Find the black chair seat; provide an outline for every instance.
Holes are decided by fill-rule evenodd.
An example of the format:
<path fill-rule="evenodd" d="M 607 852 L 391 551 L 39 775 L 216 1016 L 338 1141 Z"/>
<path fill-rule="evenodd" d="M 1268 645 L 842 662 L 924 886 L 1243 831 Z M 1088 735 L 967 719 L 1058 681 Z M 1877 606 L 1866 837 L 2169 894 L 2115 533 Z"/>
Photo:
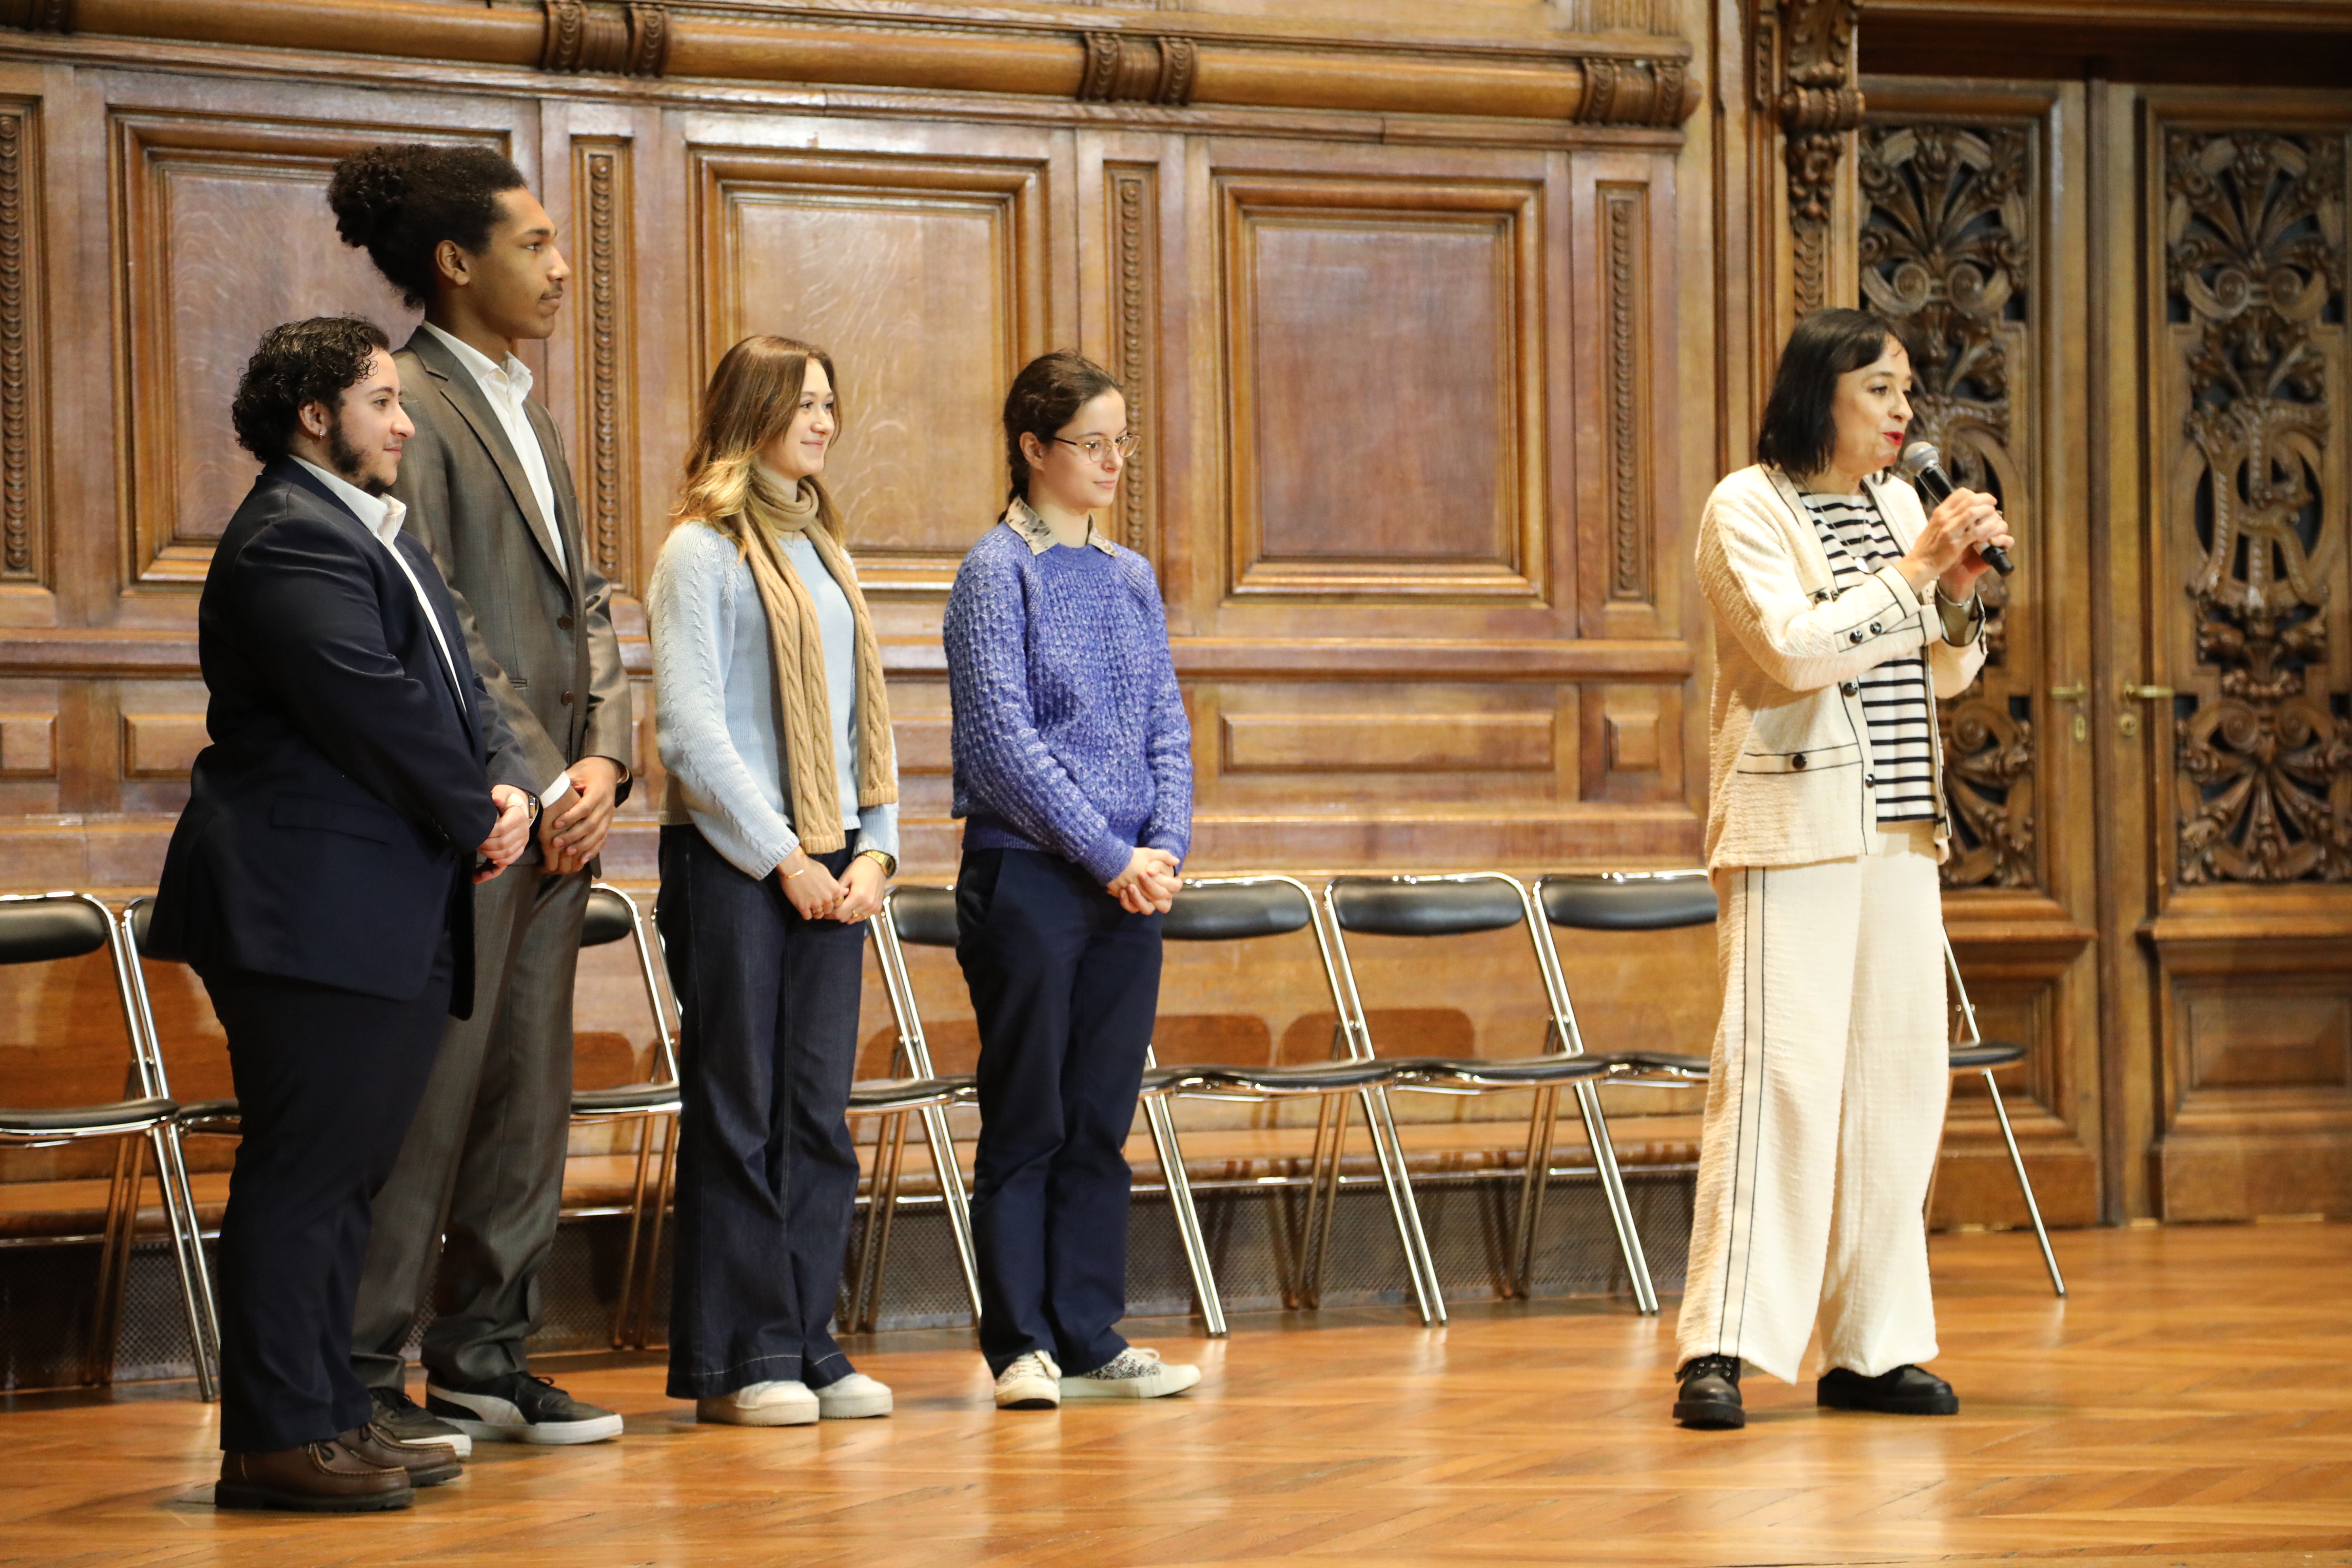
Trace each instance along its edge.
<path fill-rule="evenodd" d="M 1504 881 L 1483 879 L 1454 881 L 1438 879 L 1335 879 L 1327 892 L 1330 906 L 1344 930 L 1364 933 L 1412 937 L 1457 935 L 1507 929 L 1523 922 L 1525 912 L 1517 886 Z"/>
<path fill-rule="evenodd" d="M 581 947 L 599 946 L 632 939 L 636 931 L 635 910 L 621 892 L 607 887 L 593 887 L 587 900 L 580 941 Z"/>
<path fill-rule="evenodd" d="M 1192 885 L 1181 890 L 1161 921 L 1162 940 L 1207 942 L 1230 941 L 1286 934 L 1307 929 L 1313 921 L 1312 902 L 1304 889 L 1282 881 L 1246 886 Z"/>
<path fill-rule="evenodd" d="M 1672 1079 L 1705 1079 L 1712 1068 L 1707 1056 L 1641 1050 L 1607 1053 L 1596 1058 L 1606 1064 L 1609 1074 L 1613 1078 L 1633 1079 L 1653 1076 Z"/>
<path fill-rule="evenodd" d="M 1607 1073 L 1604 1059 L 1589 1056 L 1551 1055 L 1519 1058 L 1393 1058 L 1389 1063 L 1396 1071 L 1400 1087 L 1410 1089 L 1418 1085 L 1451 1084 L 1475 1088 L 1539 1087 L 1600 1078 Z"/>
<path fill-rule="evenodd" d="M 204 1134 L 235 1136 L 241 1135 L 241 1114 L 238 1103 L 234 1098 L 183 1103 L 179 1108 L 178 1120 L 184 1131 Z"/>
<path fill-rule="evenodd" d="M 950 1104 L 971 1092 L 975 1080 L 969 1075 L 956 1075 L 938 1078 L 861 1080 L 853 1084 L 849 1110 L 850 1114 L 877 1114 Z"/>
<path fill-rule="evenodd" d="M 1980 1070 L 2011 1065 L 2026 1058 L 2029 1050 L 2023 1045 L 2002 1040 L 1983 1040 L 1977 1042 L 1956 1043 L 1950 1049 L 1949 1064 L 1952 1071 Z"/>
<path fill-rule="evenodd" d="M 676 1084 L 646 1084 L 577 1090 L 572 1096 L 571 1115 L 573 1119 L 674 1113 L 680 1108 L 679 1089 Z"/>
<path fill-rule="evenodd" d="M 950 888 L 908 885 L 897 888 L 891 895 L 890 909 L 900 941 L 907 944 L 952 948 L 958 940 L 954 890 Z"/>
<path fill-rule="evenodd" d="M 102 907 L 70 893 L 52 893 L 0 900 L 0 964 L 31 963 L 77 957 L 107 948 L 110 939 L 109 917 Z"/>
<path fill-rule="evenodd" d="M 1556 926 L 1609 931 L 1648 931 L 1711 923 L 1717 919 L 1717 902 L 1711 882 L 1704 872 L 1555 874 L 1539 879 L 1535 893 L 1549 921 Z"/>
<path fill-rule="evenodd" d="M 1258 1065 L 1219 1063 L 1197 1064 L 1154 1068 L 1145 1074 L 1146 1094 L 1234 1092 L 1257 1097 L 1335 1093 L 1387 1082 L 1395 1077 L 1395 1063 L 1378 1059 Z"/>
<path fill-rule="evenodd" d="M 151 1098 L 103 1105 L 58 1108 L 0 1108 L 0 1140 L 17 1142 L 143 1132 L 172 1119 L 178 1108 L 169 1099 Z"/>

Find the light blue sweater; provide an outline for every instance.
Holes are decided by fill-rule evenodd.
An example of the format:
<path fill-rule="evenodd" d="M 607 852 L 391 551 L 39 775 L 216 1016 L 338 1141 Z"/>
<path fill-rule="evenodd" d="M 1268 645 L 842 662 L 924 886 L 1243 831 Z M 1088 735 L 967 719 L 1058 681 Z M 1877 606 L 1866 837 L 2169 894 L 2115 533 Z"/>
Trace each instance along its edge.
<path fill-rule="evenodd" d="M 665 542 L 646 596 L 655 665 L 656 744 L 667 778 L 660 819 L 667 825 L 692 823 L 720 855 L 749 876 L 764 878 L 800 844 L 786 802 L 785 758 L 770 629 L 751 568 L 730 538 L 709 526 L 689 522 L 674 527 Z M 818 612 L 844 827 L 858 830 L 857 847 L 898 854 L 898 806 L 858 807 L 855 625 L 847 599 L 807 540 L 794 533 L 784 540 L 787 563 L 798 573 Z"/>

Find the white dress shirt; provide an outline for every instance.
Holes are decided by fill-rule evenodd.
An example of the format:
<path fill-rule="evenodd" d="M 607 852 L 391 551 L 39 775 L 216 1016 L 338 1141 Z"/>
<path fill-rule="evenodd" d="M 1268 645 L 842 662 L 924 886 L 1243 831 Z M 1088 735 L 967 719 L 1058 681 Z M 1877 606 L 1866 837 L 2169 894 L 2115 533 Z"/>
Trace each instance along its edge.
<path fill-rule="evenodd" d="M 394 546 L 405 515 L 405 504 L 394 497 L 372 495 L 329 470 L 297 457 L 295 460 L 327 485 L 383 546 L 410 584 L 442 657 L 461 718 L 465 715 L 463 688 L 440 622 L 408 560 Z"/>
<path fill-rule="evenodd" d="M 559 569 L 568 574 L 569 568 L 560 528 L 550 472 L 543 449 L 524 409 L 534 383 L 529 368 L 510 352 L 499 365 L 469 344 L 427 321 L 423 327 L 445 344 L 474 378 L 502 427 L 521 466 L 546 527 Z"/>

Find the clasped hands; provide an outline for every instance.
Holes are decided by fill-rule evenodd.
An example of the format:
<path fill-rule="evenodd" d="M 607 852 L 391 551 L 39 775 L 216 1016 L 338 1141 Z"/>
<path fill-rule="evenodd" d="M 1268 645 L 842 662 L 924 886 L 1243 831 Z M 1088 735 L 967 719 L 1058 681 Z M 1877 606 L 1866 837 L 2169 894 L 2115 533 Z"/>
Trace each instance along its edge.
<path fill-rule="evenodd" d="M 1132 852 L 1127 868 L 1105 887 L 1130 914 L 1168 913 L 1176 894 L 1181 889 L 1180 861 L 1166 850 L 1140 846 Z"/>
<path fill-rule="evenodd" d="M 520 857 L 530 839 L 530 795 L 512 784 L 492 784 L 489 794 L 499 813 L 494 826 L 477 849 L 478 860 L 473 880 L 478 884 L 492 879 Z"/>
<path fill-rule="evenodd" d="M 879 860 L 864 853 L 854 858 L 837 879 L 822 864 L 796 847 L 776 868 L 786 899 L 803 920 L 829 920 L 846 924 L 861 922 L 879 911 L 886 895 L 887 878 Z"/>

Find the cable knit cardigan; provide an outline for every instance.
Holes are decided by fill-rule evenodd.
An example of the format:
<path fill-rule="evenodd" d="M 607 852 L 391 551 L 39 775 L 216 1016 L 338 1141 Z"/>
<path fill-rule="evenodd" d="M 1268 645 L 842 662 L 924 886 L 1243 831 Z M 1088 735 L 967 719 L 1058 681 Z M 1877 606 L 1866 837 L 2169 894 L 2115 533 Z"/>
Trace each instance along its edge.
<path fill-rule="evenodd" d="M 1757 465 L 1726 477 L 1709 498 L 1699 528 L 1696 565 L 1715 628 L 1710 805 L 1706 843 L 1708 868 L 1800 864 L 1862 856 L 1876 826 L 1875 777 L 1858 679 L 1873 667 L 1925 647 L 1936 698 L 1955 697 L 1971 683 L 1984 660 L 1981 605 L 1938 610 L 1932 593 L 1924 602 L 1892 563 L 1843 594 L 1799 490 L 1778 470 Z M 1910 487 L 1881 476 L 1865 482 L 1901 549 L 1908 551 L 1927 520 Z M 1939 858 L 1948 854 L 1948 812 L 1936 823 Z M 1940 736 L 1933 746 L 1937 796 L 1944 799 Z"/>

